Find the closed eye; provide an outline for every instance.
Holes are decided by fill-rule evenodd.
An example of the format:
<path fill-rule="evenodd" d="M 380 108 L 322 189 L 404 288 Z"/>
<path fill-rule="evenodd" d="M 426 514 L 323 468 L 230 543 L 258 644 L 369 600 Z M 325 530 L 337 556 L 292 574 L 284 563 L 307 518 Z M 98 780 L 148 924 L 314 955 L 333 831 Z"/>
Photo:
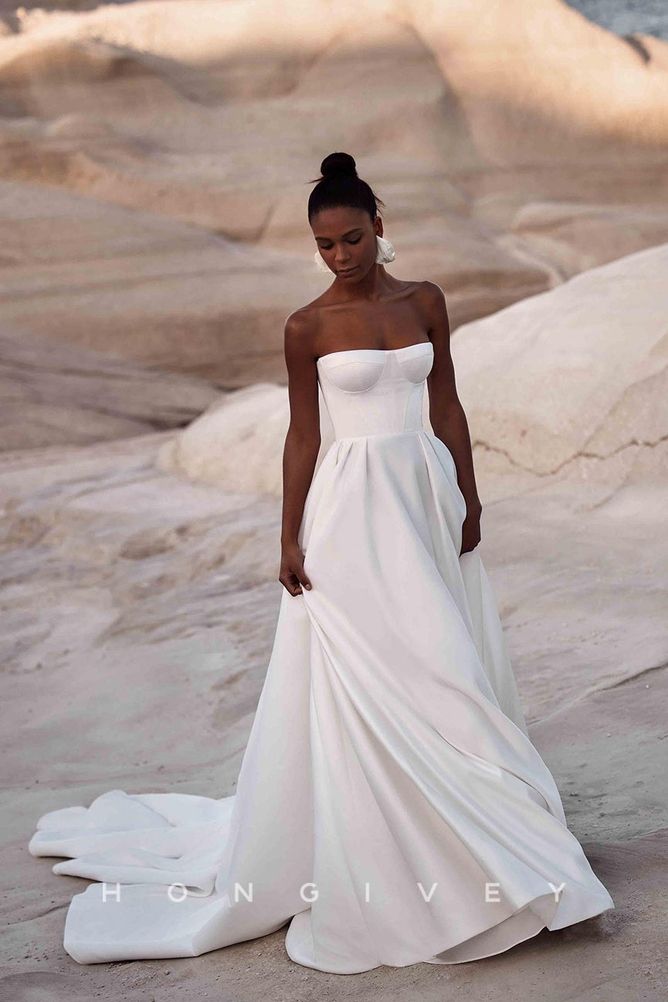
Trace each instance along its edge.
<path fill-rule="evenodd" d="M 361 241 L 361 237 L 360 237 L 355 240 L 349 240 L 345 242 L 347 242 L 351 244 L 357 244 Z M 326 250 L 331 249 L 331 245 L 329 246 L 321 245 L 320 244 L 321 248 Z"/>

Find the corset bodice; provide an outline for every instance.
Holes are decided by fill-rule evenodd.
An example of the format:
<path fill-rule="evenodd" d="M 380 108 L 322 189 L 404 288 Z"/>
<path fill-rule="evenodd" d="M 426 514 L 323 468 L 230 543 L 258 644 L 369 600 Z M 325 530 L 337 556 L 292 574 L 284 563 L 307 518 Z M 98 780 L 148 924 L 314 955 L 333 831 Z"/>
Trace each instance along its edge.
<path fill-rule="evenodd" d="M 336 438 L 363 436 L 423 430 L 423 401 L 426 379 L 433 365 L 433 344 L 428 342 L 420 342 L 396 349 L 355 349 L 338 351 L 321 356 L 317 361 L 319 382 Z"/>

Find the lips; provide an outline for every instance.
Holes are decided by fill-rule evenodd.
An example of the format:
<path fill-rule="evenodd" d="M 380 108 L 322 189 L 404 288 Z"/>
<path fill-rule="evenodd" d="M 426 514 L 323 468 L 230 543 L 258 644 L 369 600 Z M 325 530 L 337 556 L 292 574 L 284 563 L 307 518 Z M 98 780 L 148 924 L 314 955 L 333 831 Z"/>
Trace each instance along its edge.
<path fill-rule="evenodd" d="M 343 275 L 347 275 L 357 270 L 357 266 L 354 266 L 356 267 L 350 269 L 344 270 L 340 270 L 337 274 Z"/>

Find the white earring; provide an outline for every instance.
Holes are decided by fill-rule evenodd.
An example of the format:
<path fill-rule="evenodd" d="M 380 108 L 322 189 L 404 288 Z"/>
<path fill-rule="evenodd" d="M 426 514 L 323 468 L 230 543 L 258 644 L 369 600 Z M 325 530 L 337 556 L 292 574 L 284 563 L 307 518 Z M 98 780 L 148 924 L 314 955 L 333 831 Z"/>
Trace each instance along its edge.
<path fill-rule="evenodd" d="M 377 252 L 375 262 L 383 264 L 393 261 L 396 257 L 396 251 L 392 243 L 383 237 L 376 235 Z M 330 269 L 323 259 L 319 250 L 315 250 L 314 261 L 317 271 L 324 273 L 330 273 Z"/>
<path fill-rule="evenodd" d="M 395 260 L 396 256 L 396 251 L 393 245 L 389 240 L 377 235 L 376 238 L 377 248 L 376 263 L 384 264 Z"/>

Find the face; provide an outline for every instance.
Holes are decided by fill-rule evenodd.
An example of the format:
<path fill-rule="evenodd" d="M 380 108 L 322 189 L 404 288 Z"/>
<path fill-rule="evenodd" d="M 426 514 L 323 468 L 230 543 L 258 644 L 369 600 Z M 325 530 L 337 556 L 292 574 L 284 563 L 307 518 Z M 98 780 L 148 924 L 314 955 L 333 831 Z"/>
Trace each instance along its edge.
<path fill-rule="evenodd" d="M 348 207 L 334 207 L 323 209 L 312 218 L 311 225 L 318 249 L 324 261 L 341 282 L 357 282 L 374 267 L 377 250 L 376 235 L 382 235 L 382 222 L 378 217 L 373 223 L 368 213 L 364 210 Z"/>

